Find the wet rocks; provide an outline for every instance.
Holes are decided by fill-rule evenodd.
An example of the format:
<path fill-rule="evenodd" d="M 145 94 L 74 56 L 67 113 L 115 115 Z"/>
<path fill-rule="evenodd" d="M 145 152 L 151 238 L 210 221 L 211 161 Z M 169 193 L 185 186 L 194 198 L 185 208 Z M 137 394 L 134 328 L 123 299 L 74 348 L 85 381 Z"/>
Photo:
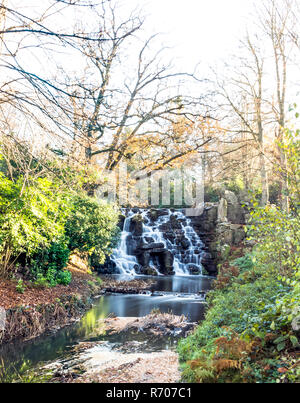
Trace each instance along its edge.
<path fill-rule="evenodd" d="M 114 274 L 116 271 L 116 264 L 108 257 L 107 256 L 104 264 L 100 264 L 97 256 L 93 254 L 91 257 L 91 264 L 94 269 L 99 273 L 106 275 Z"/>
<path fill-rule="evenodd" d="M 170 217 L 170 221 L 169 222 L 170 226 L 173 230 L 175 229 L 179 229 L 179 231 L 182 227 L 182 224 L 181 223 L 173 213 Z"/>
<path fill-rule="evenodd" d="M 143 232 L 143 218 L 141 214 L 136 214 L 138 215 L 133 216 L 130 222 L 130 232 L 135 236 L 141 236 Z"/>
<path fill-rule="evenodd" d="M 180 239 L 180 244 L 183 249 L 188 249 L 190 245 L 190 243 L 187 238 L 184 237 Z"/>
<path fill-rule="evenodd" d="M 122 230 L 124 226 L 124 222 L 126 217 L 124 214 L 120 214 L 119 217 L 118 224 L 118 228 L 119 226 L 120 230 Z"/>
<path fill-rule="evenodd" d="M 189 265 L 188 269 L 190 274 L 193 275 L 198 275 L 200 274 L 200 270 L 198 266 L 193 265 Z"/>
<path fill-rule="evenodd" d="M 232 246 L 236 246 L 245 240 L 246 235 L 244 228 L 247 212 L 243 206 L 239 197 L 229 190 L 223 190 L 219 203 L 205 203 L 204 209 L 202 214 L 195 217 L 191 217 L 192 221 L 192 225 L 195 229 L 197 233 L 203 241 L 207 249 L 206 253 L 202 257 L 202 265 L 210 275 L 215 275 L 217 272 L 217 265 L 226 255 L 225 251 Z"/>
<path fill-rule="evenodd" d="M 169 214 L 167 209 L 150 209 L 148 213 L 147 212 L 147 216 L 151 221 L 152 222 L 156 222 L 159 217 L 164 216 Z"/>
<path fill-rule="evenodd" d="M 172 253 L 168 250 L 165 250 L 159 254 L 160 270 L 161 273 L 167 275 L 173 275 L 175 274 L 173 266 L 174 262 L 174 257 Z"/>
<path fill-rule="evenodd" d="M 156 282 L 147 279 L 147 281 L 142 280 L 122 281 L 117 281 L 110 278 L 106 278 L 108 279 L 104 279 L 103 284 L 101 287 L 102 289 L 102 293 L 108 293 L 131 294 L 139 294 L 144 291 L 151 289 L 149 288 Z"/>
<path fill-rule="evenodd" d="M 149 251 L 137 251 L 136 255 L 137 257 L 137 259 L 140 265 L 145 268 L 149 266 L 151 258 L 151 255 Z M 139 269 L 139 272 L 141 272 L 141 269 Z"/>
<path fill-rule="evenodd" d="M 165 249 L 165 247 L 163 243 L 151 243 L 149 244 L 145 244 L 141 246 L 141 249 L 144 250 L 151 250 L 156 252 L 157 251 L 159 252 Z"/>
<path fill-rule="evenodd" d="M 159 275 L 158 274 L 156 269 L 155 271 L 155 268 L 151 266 L 146 267 L 140 266 L 137 271 L 137 273 L 144 275 L 155 276 Z"/>

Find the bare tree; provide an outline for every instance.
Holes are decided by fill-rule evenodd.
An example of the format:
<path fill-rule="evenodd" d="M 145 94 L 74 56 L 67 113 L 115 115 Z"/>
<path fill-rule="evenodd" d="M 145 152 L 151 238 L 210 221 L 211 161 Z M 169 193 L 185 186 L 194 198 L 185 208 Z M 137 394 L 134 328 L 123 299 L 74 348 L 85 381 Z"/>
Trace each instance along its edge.
<path fill-rule="evenodd" d="M 283 134 L 286 123 L 286 117 L 287 103 L 286 99 L 287 91 L 287 86 L 288 68 L 291 61 L 290 58 L 294 44 L 291 40 L 290 32 L 297 32 L 294 28 L 298 25 L 295 11 L 298 3 L 293 0 L 264 0 L 262 7 L 260 22 L 265 32 L 270 40 L 273 53 L 273 59 L 276 83 L 276 102 L 273 107 L 274 116 L 277 123 L 277 138 L 280 143 L 283 141 Z M 282 208 L 288 210 L 289 206 L 288 195 L 288 179 L 285 174 L 286 170 L 286 156 L 281 146 L 278 150 L 280 159 L 281 173 L 282 178 L 281 183 L 281 202 Z"/>
<path fill-rule="evenodd" d="M 267 168 L 265 154 L 265 144 L 264 128 L 267 118 L 266 103 L 264 97 L 264 89 L 263 85 L 264 75 L 264 59 L 262 50 L 259 48 L 257 37 L 255 45 L 248 33 L 244 41 L 241 42 L 242 55 L 237 59 L 237 65 L 231 78 L 221 81 L 219 80 L 220 95 L 224 100 L 223 108 L 232 116 L 228 124 L 227 132 L 235 137 L 235 141 L 242 145 L 243 158 L 240 164 L 248 166 L 248 161 L 251 156 L 245 154 L 246 147 L 251 143 L 255 144 L 258 151 L 259 163 L 259 169 L 262 188 L 261 205 L 267 204 L 269 198 Z"/>
<path fill-rule="evenodd" d="M 129 161 L 137 154 L 142 154 L 146 145 L 151 144 L 156 151 L 160 150 L 160 155 L 156 158 L 163 164 L 180 157 L 189 151 L 182 150 L 172 155 L 172 150 L 166 150 L 165 144 L 169 144 L 170 134 L 169 125 L 176 122 L 178 118 L 183 117 L 193 122 L 198 118 L 201 105 L 203 114 L 207 113 L 201 96 L 196 99 L 191 96 L 186 96 L 177 90 L 182 80 L 194 80 L 192 74 L 177 73 L 173 70 L 171 64 L 162 62 L 164 48 L 160 44 L 157 50 L 153 50 L 158 35 L 153 35 L 141 44 L 138 34 L 143 26 L 143 19 L 137 14 L 131 14 L 126 18 L 120 18 L 117 6 L 111 2 L 103 5 L 101 13 L 95 10 L 95 17 L 105 33 L 103 37 L 106 41 L 92 42 L 83 41 L 80 45 L 82 54 L 86 59 L 86 66 L 83 76 L 70 81 L 69 86 L 75 88 L 77 96 L 69 107 L 75 112 L 74 129 L 77 145 L 84 148 L 86 160 L 88 164 L 100 158 L 102 164 L 108 170 L 114 170 L 122 160 Z M 201 142 L 195 142 L 193 149 L 199 148 Z M 195 79 L 194 86 L 199 82 Z"/>
<path fill-rule="evenodd" d="M 55 59 L 54 55 L 58 53 L 63 49 L 71 49 L 76 50 L 77 41 L 104 41 L 99 32 L 95 33 L 74 28 L 65 28 L 57 22 L 57 18 L 67 14 L 74 9 L 93 9 L 96 5 L 92 1 L 78 0 L 71 1 L 49 0 L 39 4 L 37 12 L 36 7 L 28 8 L 21 2 L 10 0 L 2 0 L 0 7 L 0 63 L 2 72 L 0 86 L 0 103 L 1 107 L 13 106 L 16 110 L 30 118 L 36 120 L 38 124 L 46 126 L 45 118 L 49 119 L 57 128 L 59 121 L 56 119 L 58 112 L 68 115 L 69 110 L 64 110 L 65 106 L 61 99 L 72 96 L 64 84 L 57 80 L 49 67 L 49 71 L 46 71 L 36 62 L 44 58 Z M 29 68 L 28 60 L 32 61 Z M 103 0 L 99 0 L 100 5 Z M 60 129 L 65 129 L 62 125 Z"/>

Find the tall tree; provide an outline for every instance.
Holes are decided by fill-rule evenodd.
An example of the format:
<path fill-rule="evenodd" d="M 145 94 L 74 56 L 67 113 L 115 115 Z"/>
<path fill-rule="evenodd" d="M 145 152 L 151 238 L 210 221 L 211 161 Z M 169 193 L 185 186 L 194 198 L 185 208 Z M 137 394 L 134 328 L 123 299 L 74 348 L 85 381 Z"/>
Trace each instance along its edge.
<path fill-rule="evenodd" d="M 255 44 L 248 33 L 244 41 L 241 42 L 242 55 L 237 60 L 237 65 L 231 78 L 219 82 L 220 94 L 225 101 L 223 105 L 232 117 L 228 124 L 227 133 L 234 136 L 236 142 L 241 144 L 243 152 L 251 141 L 255 143 L 258 151 L 259 163 L 259 169 L 262 189 L 261 204 L 264 205 L 268 202 L 269 195 L 267 170 L 265 154 L 265 143 L 264 124 L 267 118 L 264 96 L 264 88 L 263 84 L 264 76 L 264 61 L 263 52 L 258 45 L 258 38 L 256 38 Z M 249 155 L 245 155 L 241 164 L 248 164 Z"/>
<path fill-rule="evenodd" d="M 191 75 L 174 71 L 170 63 L 163 60 L 163 54 L 164 48 L 157 41 L 157 35 L 153 35 L 143 42 L 140 38 L 144 20 L 137 14 L 130 14 L 127 18 L 119 13 L 117 6 L 113 1 L 103 5 L 101 13 L 95 9 L 95 17 L 98 27 L 102 27 L 101 36 L 106 41 L 91 42 L 83 41 L 78 45 L 86 62 L 86 66 L 82 75 L 70 81 L 70 87 L 76 88 L 77 96 L 70 107 L 73 111 L 74 130 L 78 147 L 85 150 L 86 163 L 90 164 L 98 160 L 108 170 L 113 170 L 123 161 L 130 161 L 136 153 L 142 154 L 144 149 L 150 144 L 158 150 L 160 145 L 166 144 L 170 134 L 169 125 L 177 122 L 179 118 L 183 118 L 192 123 L 198 118 L 199 114 L 206 115 L 207 111 L 203 105 L 203 96 L 194 97 L 185 95 L 177 89 L 183 80 L 194 80 L 194 86 L 199 82 Z M 180 143 L 182 150 L 178 154 L 178 159 L 183 153 L 184 144 Z M 166 153 L 162 162 L 169 160 L 170 156 Z M 194 144 L 194 149 L 200 148 L 198 142 Z"/>
<path fill-rule="evenodd" d="M 290 33 L 295 32 L 295 28 L 298 24 L 295 12 L 297 6 L 297 2 L 293 0 L 263 0 L 260 22 L 270 41 L 273 53 L 273 62 L 275 73 L 275 78 L 276 86 L 275 97 L 276 101 L 273 107 L 274 116 L 277 123 L 276 135 L 280 144 L 283 140 L 283 134 L 286 123 L 287 99 L 286 101 L 287 91 L 287 86 L 288 70 L 290 62 L 291 53 L 294 46 Z M 289 206 L 288 193 L 288 179 L 285 174 L 286 170 L 286 156 L 281 146 L 278 151 L 280 161 L 281 181 L 281 207 L 288 210 Z"/>

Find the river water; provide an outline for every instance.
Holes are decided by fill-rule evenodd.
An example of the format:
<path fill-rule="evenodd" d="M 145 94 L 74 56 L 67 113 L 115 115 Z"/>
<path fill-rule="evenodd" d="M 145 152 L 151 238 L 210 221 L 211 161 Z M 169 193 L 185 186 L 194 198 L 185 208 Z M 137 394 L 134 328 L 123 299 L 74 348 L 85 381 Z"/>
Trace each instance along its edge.
<path fill-rule="evenodd" d="M 212 278 L 201 276 L 159 276 L 152 279 L 156 282 L 152 285 L 150 292 L 143 295 L 130 295 L 114 294 L 102 296 L 94 300 L 93 306 L 83 317 L 79 322 L 60 330 L 53 334 L 39 337 L 31 341 L 10 343 L 0 347 L 0 358 L 4 363 L 5 367 L 10 371 L 22 372 L 28 369 L 58 361 L 67 363 L 75 359 L 73 347 L 82 342 L 103 342 L 103 346 L 106 350 L 123 349 L 131 342 L 139 344 L 145 352 L 159 351 L 165 349 L 173 349 L 176 345 L 174 338 L 167 338 L 147 337 L 143 334 L 136 334 L 126 333 L 114 335 L 106 335 L 100 325 L 101 320 L 113 314 L 120 317 L 139 317 L 149 314 L 152 309 L 158 309 L 162 312 L 171 312 L 177 315 L 185 314 L 190 321 L 197 322 L 203 319 L 205 304 L 203 295 L 210 287 Z M 125 280 L 123 275 L 120 279 Z"/>

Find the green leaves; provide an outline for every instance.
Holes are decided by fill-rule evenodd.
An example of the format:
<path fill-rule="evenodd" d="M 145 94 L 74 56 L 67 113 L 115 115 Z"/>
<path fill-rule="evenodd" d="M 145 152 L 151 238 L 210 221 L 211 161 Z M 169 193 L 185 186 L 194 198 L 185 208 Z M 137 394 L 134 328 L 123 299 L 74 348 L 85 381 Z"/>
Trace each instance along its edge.
<path fill-rule="evenodd" d="M 297 348 L 300 347 L 300 345 L 296 336 L 292 335 L 291 337 L 290 335 L 290 340 L 293 346 L 293 347 Z"/>
<path fill-rule="evenodd" d="M 104 263 L 106 255 L 110 254 L 118 239 L 118 233 L 119 233 L 117 225 L 118 221 L 118 212 L 113 205 L 105 203 L 100 203 L 97 199 L 86 196 L 80 196 L 76 195 L 72 200 L 73 206 L 71 213 L 68 218 L 66 224 L 66 235 L 69 240 L 69 247 L 71 251 L 77 250 L 81 252 L 95 253 L 98 255 L 100 263 Z"/>

